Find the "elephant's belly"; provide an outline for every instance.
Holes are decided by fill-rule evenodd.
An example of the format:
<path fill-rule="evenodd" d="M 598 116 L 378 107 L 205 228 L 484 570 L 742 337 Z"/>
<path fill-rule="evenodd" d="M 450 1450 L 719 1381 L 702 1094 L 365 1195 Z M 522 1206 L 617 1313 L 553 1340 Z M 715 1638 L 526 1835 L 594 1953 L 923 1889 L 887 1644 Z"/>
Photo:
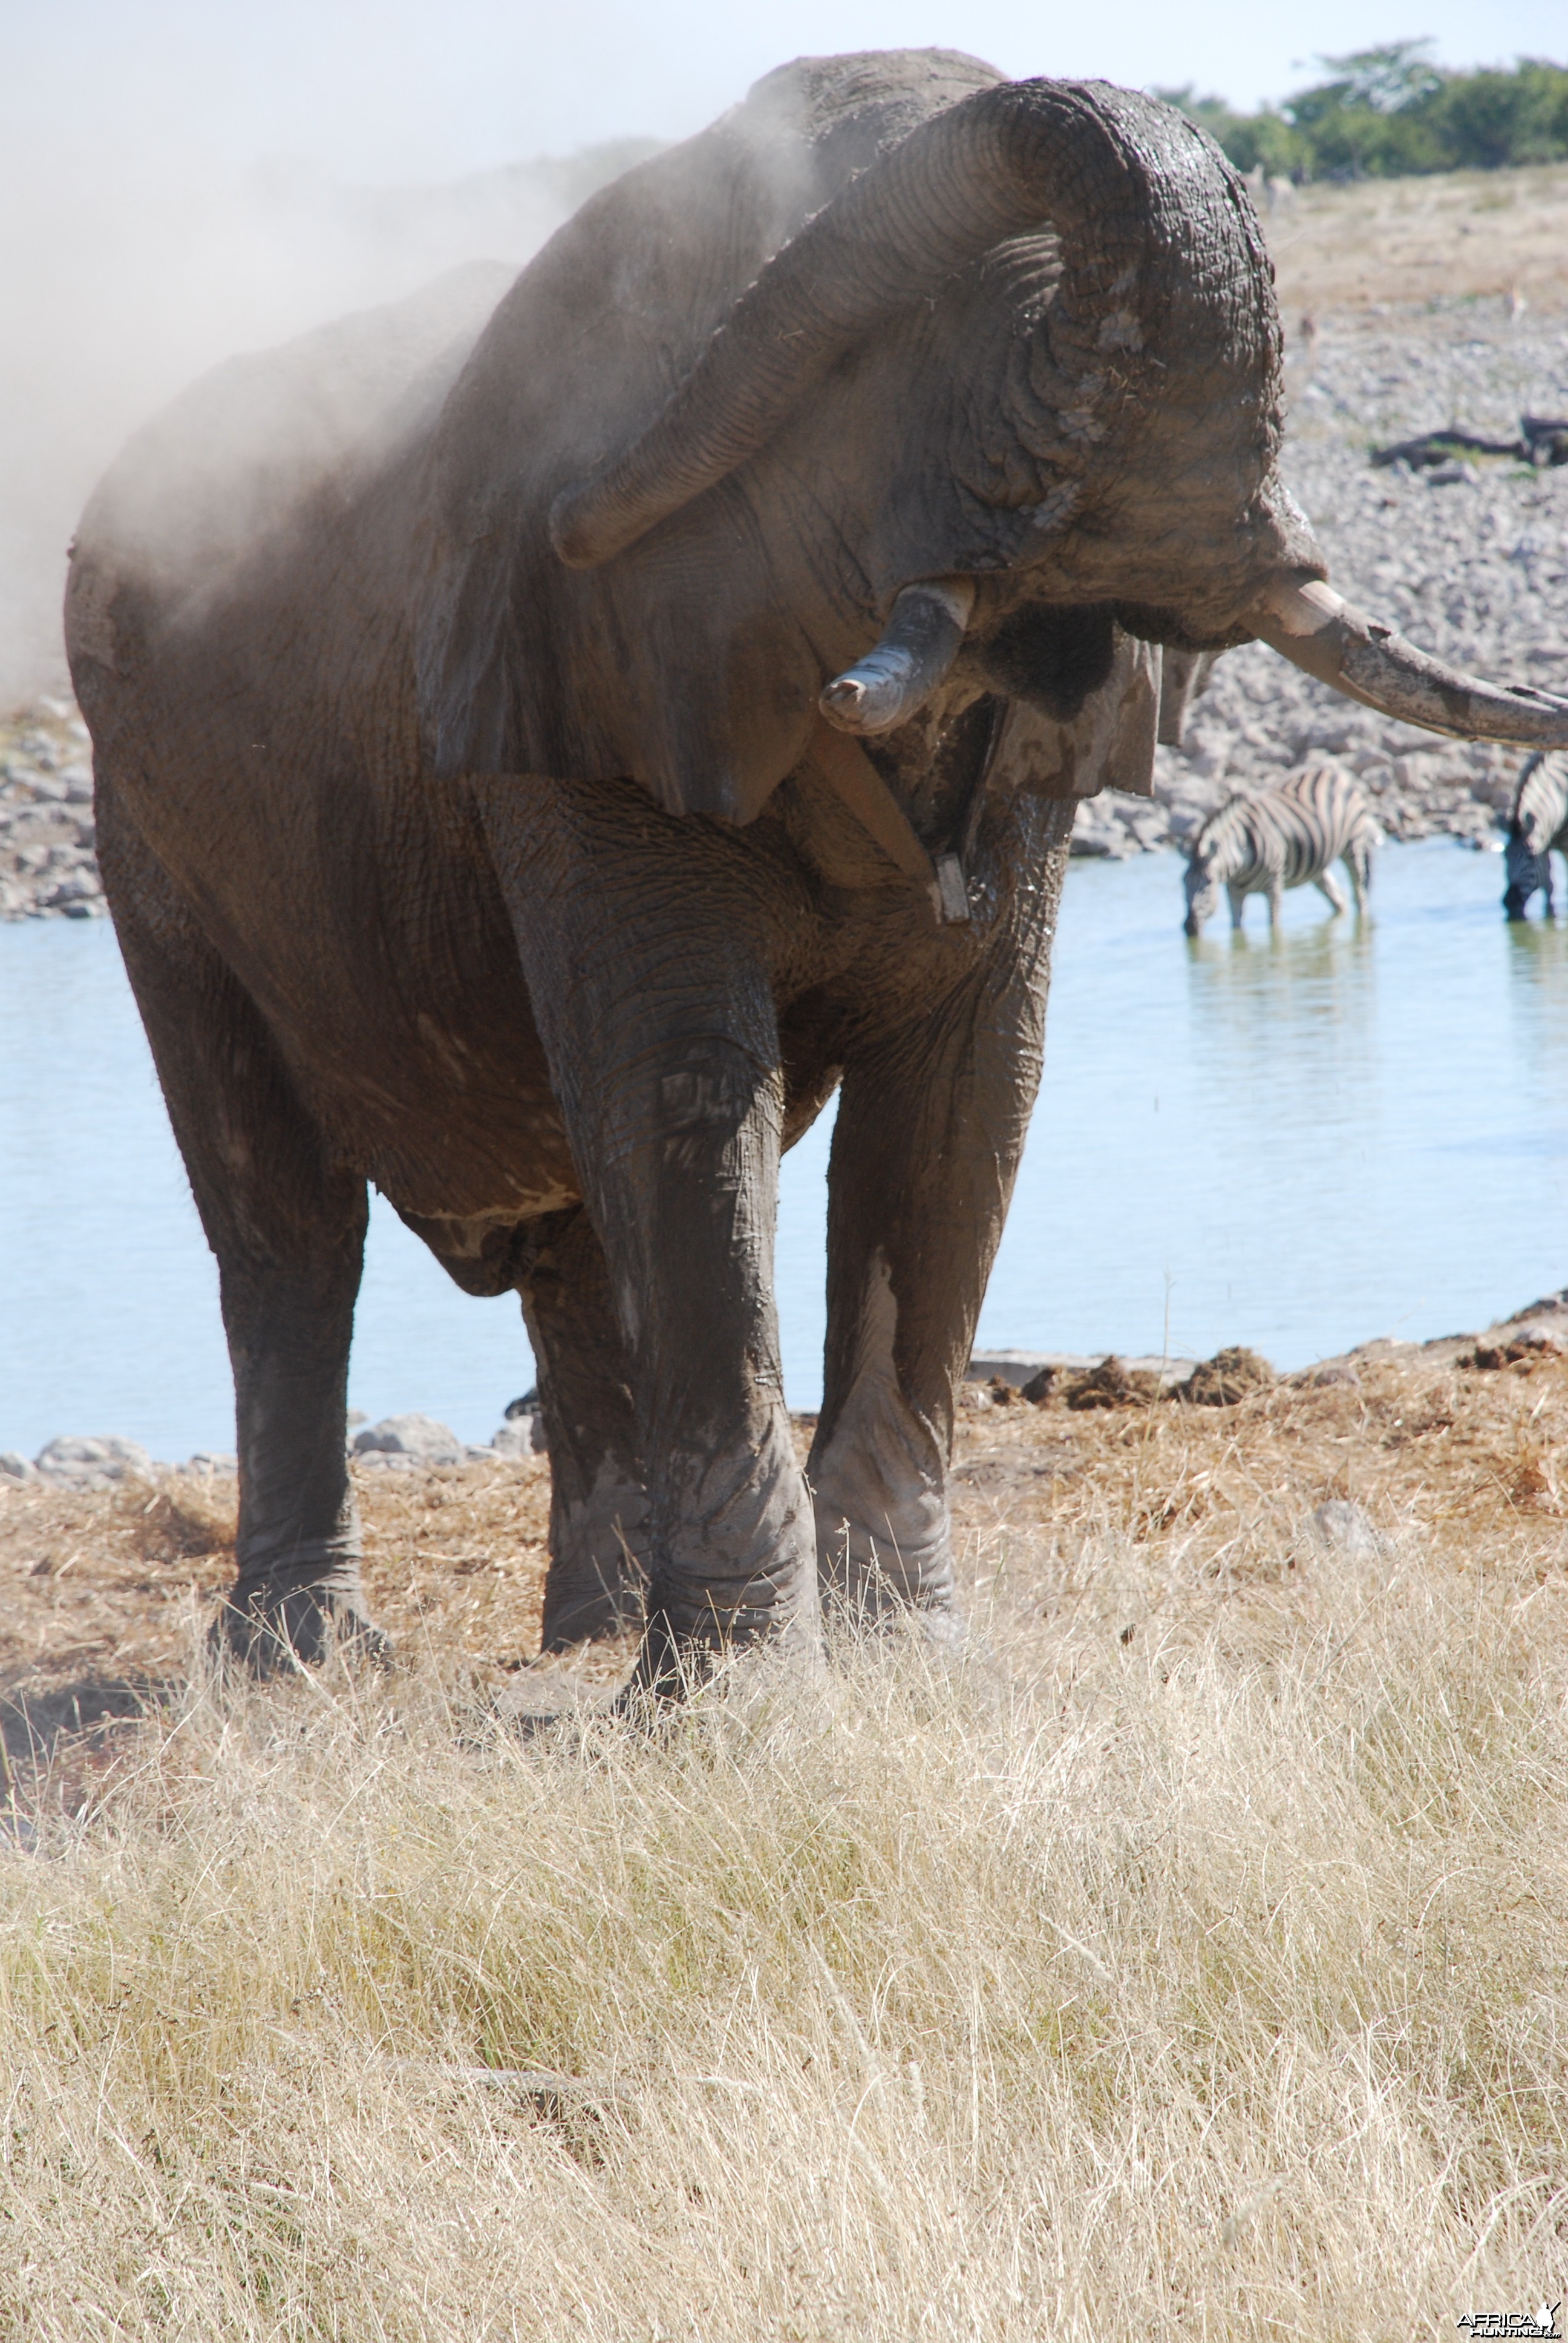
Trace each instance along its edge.
<path fill-rule="evenodd" d="M 297 900 L 293 920 L 235 934 L 235 964 L 281 1043 L 301 1092 L 341 1161 L 367 1178 L 410 1218 L 518 1221 L 578 1200 L 576 1175 L 508 919 L 483 871 L 446 861 L 427 841 L 413 884 L 397 885 L 397 870 L 379 871 L 348 900 L 338 872 L 328 872 L 307 918 Z"/>
<path fill-rule="evenodd" d="M 337 1090 L 321 1115 L 339 1151 L 405 1214 L 412 1218 L 513 1223 L 578 1201 L 577 1174 L 554 1102 L 548 1095 L 485 1079 L 480 1071 L 469 1081 L 409 1083 L 407 1074 L 430 1071 L 426 1061 L 416 1069 L 402 1066 L 380 1080 L 373 1074 Z"/>
<path fill-rule="evenodd" d="M 578 1200 L 576 1171 L 521 984 L 511 1001 L 410 1002 L 407 1014 L 392 1020 L 373 1038 L 361 1033 L 348 1051 L 333 1051 L 330 1066 L 314 1051 L 300 1084 L 338 1152 L 411 1219 L 512 1223 Z"/>

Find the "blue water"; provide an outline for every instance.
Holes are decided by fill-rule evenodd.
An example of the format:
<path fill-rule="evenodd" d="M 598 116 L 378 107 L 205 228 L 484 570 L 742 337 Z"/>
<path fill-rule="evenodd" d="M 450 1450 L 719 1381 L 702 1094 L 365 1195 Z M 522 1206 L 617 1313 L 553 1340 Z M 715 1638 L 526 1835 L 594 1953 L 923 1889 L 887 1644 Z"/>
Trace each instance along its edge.
<path fill-rule="evenodd" d="M 980 1336 L 994 1347 L 1202 1353 L 1242 1341 L 1288 1368 L 1380 1333 L 1412 1339 L 1480 1325 L 1568 1281 L 1568 927 L 1504 925 L 1500 860 L 1432 840 L 1382 854 L 1372 923 L 1333 920 L 1310 889 L 1287 898 L 1283 931 L 1271 940 L 1256 900 L 1240 940 L 1216 923 L 1196 946 L 1181 934 L 1181 862 L 1165 855 L 1070 869 L 1056 959 L 1044 1087 Z M 120 1432 L 168 1458 L 233 1444 L 231 1395 L 215 1281 L 108 925 L 52 921 L 0 926 L 0 1446 L 31 1453 L 57 1432 Z M 466 1298 L 377 1199 L 357 1325 L 350 1399 L 371 1416 L 420 1408 L 479 1441 L 533 1373 L 516 1301 Z M 819 1397 L 825 1173 L 830 1130 L 826 1117 L 785 1164 L 777 1276 L 789 1399 L 806 1408 Z"/>

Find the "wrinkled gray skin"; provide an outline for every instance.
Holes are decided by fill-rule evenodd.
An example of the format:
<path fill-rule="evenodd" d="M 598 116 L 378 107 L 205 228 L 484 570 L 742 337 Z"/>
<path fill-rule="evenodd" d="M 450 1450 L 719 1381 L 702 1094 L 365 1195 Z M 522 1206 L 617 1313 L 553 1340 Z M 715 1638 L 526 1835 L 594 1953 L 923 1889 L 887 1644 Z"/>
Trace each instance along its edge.
<path fill-rule="evenodd" d="M 1049 957 L 1075 798 L 1111 779 L 1147 787 L 1163 643 L 1181 659 L 1249 638 L 1261 597 L 1323 575 L 1321 556 L 1277 480 L 1281 343 L 1269 266 L 1244 190 L 1213 146 L 1171 111 L 1103 85 L 1014 84 L 957 55 L 899 52 L 785 67 L 717 126 L 593 198 L 506 292 L 483 270 L 216 374 L 132 444 L 84 519 L 67 602 L 72 669 L 96 747 L 98 840 L 106 890 L 219 1276 L 236 1388 L 242 1514 L 226 1637 L 258 1666 L 370 1628 L 345 1455 L 345 1377 L 371 1180 L 467 1292 L 518 1292 L 537 1354 L 554 1486 L 548 1646 L 645 1616 L 640 1680 L 659 1692 L 727 1641 L 814 1635 L 819 1602 L 952 1614 L 946 1473 L 956 1397 L 1038 1085 Z M 826 786 L 814 746 L 818 693 L 874 644 L 900 587 L 955 576 L 978 589 L 958 659 L 924 706 L 868 749 L 932 850 L 965 849 L 971 919 L 946 925 Z M 825 1401 L 807 1474 L 795 1463 L 780 1383 L 771 1260 L 778 1162 L 835 1091 Z M 1342 658 L 1336 618 L 1313 656 Z"/>

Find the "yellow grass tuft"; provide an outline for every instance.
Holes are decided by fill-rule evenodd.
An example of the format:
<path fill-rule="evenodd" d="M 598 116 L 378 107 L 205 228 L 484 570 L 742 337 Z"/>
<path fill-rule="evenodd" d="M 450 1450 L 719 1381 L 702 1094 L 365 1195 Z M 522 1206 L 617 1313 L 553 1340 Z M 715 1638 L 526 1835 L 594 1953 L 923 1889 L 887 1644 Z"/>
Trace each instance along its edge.
<path fill-rule="evenodd" d="M 532 1732 L 507 1714 L 521 1678 L 489 1659 L 504 1596 L 447 1615 L 390 1677 L 302 1679 L 260 1691 L 207 1677 L 198 1660 L 206 1561 L 112 1564 L 187 1574 L 161 1699 L 37 1781 L 20 1765 L 0 1884 L 0 2070 L 5 2077 L 0 2330 L 36 2337 L 770 2338 L 1334 2338 L 1452 2331 L 1461 2313 L 1556 2298 L 1568 2221 L 1568 1775 L 1564 1733 L 1565 1520 L 1541 1480 L 1568 1411 L 1568 1367 L 1467 1376 L 1443 1362 L 1367 1366 L 1361 1388 L 1279 1386 L 1235 1407 L 1086 1415 L 1015 1405 L 965 1421 L 961 1516 L 979 1633 L 961 1663 L 900 1637 L 843 1648 L 816 1674 L 751 1662 L 651 1735 L 595 1715 Z M 374 1489 L 379 1587 L 405 1589 L 405 1645 L 429 1554 L 458 1587 L 505 1575 L 504 1518 L 533 1526 L 543 1473 Z M 1310 1510 L 1334 1493 L 1355 1499 L 1376 1534 L 1314 1535 Z M 83 1519 L 87 1500 L 20 1494 L 12 1520 Z M 101 1498 L 102 1538 L 125 1538 L 130 1499 Z"/>

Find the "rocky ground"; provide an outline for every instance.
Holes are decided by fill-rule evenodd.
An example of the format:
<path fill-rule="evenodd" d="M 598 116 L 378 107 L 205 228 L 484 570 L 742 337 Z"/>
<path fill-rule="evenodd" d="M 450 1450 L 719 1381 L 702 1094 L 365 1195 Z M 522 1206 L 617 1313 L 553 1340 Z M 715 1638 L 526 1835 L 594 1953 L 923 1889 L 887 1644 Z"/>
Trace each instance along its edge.
<path fill-rule="evenodd" d="M 545 1440 L 535 1393 L 515 1403 L 487 1444 L 466 1443 L 437 1420 L 418 1413 L 403 1413 L 367 1426 L 359 1412 L 350 1411 L 349 1453 L 357 1468 L 367 1472 L 421 1472 L 459 1465 L 517 1461 L 543 1452 Z M 158 1463 L 141 1444 L 121 1435 L 69 1435 L 55 1436 L 31 1460 L 14 1451 L 0 1452 L 0 1491 L 16 1485 L 39 1484 L 80 1491 L 137 1483 L 153 1484 L 168 1474 L 196 1480 L 234 1478 L 237 1461 L 232 1453 L 198 1452 L 180 1464 Z"/>
<path fill-rule="evenodd" d="M 46 697 L 0 721 L 0 918 L 61 916 L 81 919 L 101 915 L 106 909 L 95 860 L 91 751 L 86 729 L 74 708 L 63 699 Z"/>

